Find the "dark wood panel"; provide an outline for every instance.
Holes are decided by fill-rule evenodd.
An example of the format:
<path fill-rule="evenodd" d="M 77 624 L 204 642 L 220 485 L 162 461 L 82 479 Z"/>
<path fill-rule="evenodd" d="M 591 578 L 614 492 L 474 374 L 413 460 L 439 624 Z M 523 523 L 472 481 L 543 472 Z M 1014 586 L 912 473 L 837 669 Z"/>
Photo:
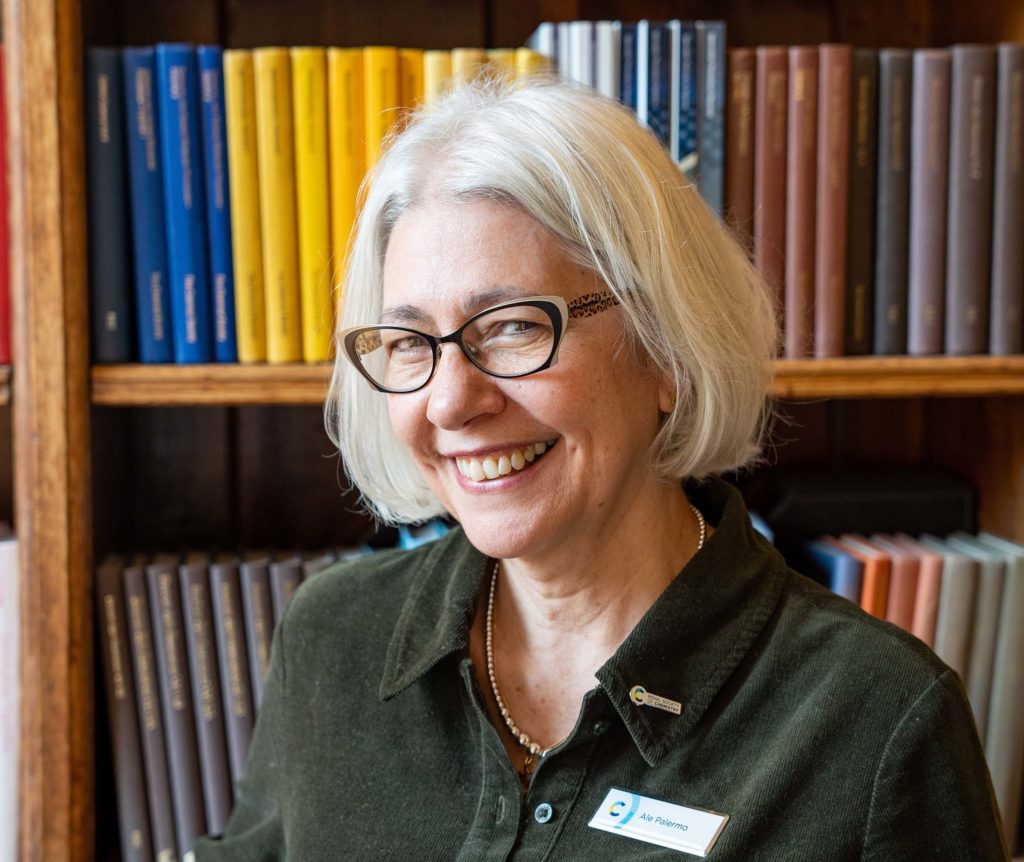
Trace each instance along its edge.
<path fill-rule="evenodd" d="M 175 0 L 169 3 L 139 2 L 135 0 L 82 0 L 83 36 L 85 45 L 145 45 L 159 42 L 182 41 L 217 43 L 222 41 L 220 5 L 217 0 Z"/>
<path fill-rule="evenodd" d="M 1024 42 L 1024 4 L 1019 0 L 984 0 L 980 2 L 965 2 L 961 0 L 932 0 L 933 19 L 932 38 L 935 45 L 943 45 L 967 42 L 987 42 L 1010 41 Z"/>

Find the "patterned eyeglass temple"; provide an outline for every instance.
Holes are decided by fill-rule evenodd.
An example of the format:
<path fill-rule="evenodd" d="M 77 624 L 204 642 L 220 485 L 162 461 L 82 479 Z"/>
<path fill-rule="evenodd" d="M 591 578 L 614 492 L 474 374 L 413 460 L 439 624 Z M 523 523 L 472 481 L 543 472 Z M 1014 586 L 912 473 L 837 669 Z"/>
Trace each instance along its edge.
<path fill-rule="evenodd" d="M 606 309 L 620 304 L 618 300 L 611 292 L 598 292 L 584 295 L 568 303 L 567 307 L 570 318 L 583 318 L 595 315 Z"/>

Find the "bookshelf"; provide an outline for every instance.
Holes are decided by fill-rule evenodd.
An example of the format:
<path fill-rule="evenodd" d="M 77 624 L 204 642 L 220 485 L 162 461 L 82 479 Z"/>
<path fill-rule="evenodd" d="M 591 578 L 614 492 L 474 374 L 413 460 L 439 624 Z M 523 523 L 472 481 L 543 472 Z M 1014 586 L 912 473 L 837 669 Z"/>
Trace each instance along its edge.
<path fill-rule="evenodd" d="M 109 857 L 114 814 L 110 784 L 96 741 L 106 730 L 95 718 L 91 587 L 93 560 L 108 550 L 166 542 L 217 544 L 291 535 L 296 543 L 357 534 L 366 524 L 353 514 L 354 500 L 340 491 L 318 409 L 328 376 L 324 367 L 89 367 L 87 336 L 86 230 L 81 77 L 82 45 L 188 40 L 244 47 L 265 44 L 395 44 L 427 47 L 520 44 L 539 21 L 581 18 L 724 17 L 735 45 L 843 40 L 868 46 L 1024 39 L 1019 0 L 997 0 L 981 5 L 928 0 L 902 5 L 880 0 L 826 4 L 697 0 L 680 5 L 651 0 L 572 2 L 568 0 L 441 0 L 432 4 L 367 2 L 186 0 L 172 4 L 119 3 L 114 0 L 4 0 L 11 199 L 12 297 L 17 373 L 0 368 L 0 416 L 9 409 L 13 454 L 13 507 L 20 540 L 23 594 L 23 747 L 21 849 L 22 860 L 84 860 Z M 958 470 L 979 487 L 981 527 L 1024 539 L 1024 357 L 1001 359 L 854 359 L 778 362 L 775 387 L 787 419 L 777 425 L 769 464 L 936 463 Z"/>

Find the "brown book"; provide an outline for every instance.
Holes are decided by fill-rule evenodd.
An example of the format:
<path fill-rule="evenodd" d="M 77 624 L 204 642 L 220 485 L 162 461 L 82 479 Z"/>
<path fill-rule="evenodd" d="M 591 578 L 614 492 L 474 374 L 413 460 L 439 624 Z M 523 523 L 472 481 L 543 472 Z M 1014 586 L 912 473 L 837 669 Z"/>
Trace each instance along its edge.
<path fill-rule="evenodd" d="M 725 188 L 725 218 L 738 241 L 750 252 L 753 244 L 755 111 L 754 106 L 756 63 L 755 50 L 751 48 L 734 48 L 728 50 L 727 122 Z"/>
<path fill-rule="evenodd" d="M 872 535 L 869 540 L 872 546 L 889 555 L 891 563 L 889 596 L 886 611 L 886 619 L 909 632 L 913 631 L 915 607 L 917 597 L 920 565 L 918 556 L 889 537 L 880 535 Z"/>
<path fill-rule="evenodd" d="M 783 290 L 785 275 L 786 180 L 788 48 L 780 46 L 764 46 L 756 48 L 755 105 L 755 138 L 753 243 L 755 265 L 776 299 L 776 306 L 780 313 L 783 306 Z"/>
<path fill-rule="evenodd" d="M 849 45 L 827 44 L 820 46 L 816 204 L 815 278 L 814 299 L 814 355 L 819 358 L 842 356 L 844 351 L 846 296 L 846 251 L 849 166 L 850 88 L 852 68 L 852 50 Z"/>
<path fill-rule="evenodd" d="M 910 228 L 908 306 L 908 351 L 914 355 L 938 354 L 943 352 L 947 197 L 949 153 L 949 87 L 950 65 L 949 51 L 943 49 L 923 49 L 914 51 L 911 138 Z"/>
<path fill-rule="evenodd" d="M 303 579 L 303 562 L 301 556 L 297 554 L 285 554 L 270 563 L 269 571 L 275 628 L 280 621 L 289 600 Z"/>
<path fill-rule="evenodd" d="M 853 53 L 850 103 L 849 178 L 846 266 L 846 298 L 844 352 L 849 355 L 864 355 L 872 352 L 874 292 L 874 244 L 876 201 L 878 76 L 878 51 L 857 48 Z"/>
<path fill-rule="evenodd" d="M 221 687 L 212 615 L 207 553 L 194 553 L 189 555 L 180 567 L 179 574 L 186 646 L 188 655 L 207 828 L 211 834 L 222 834 L 232 809 L 231 781 L 226 746 Z"/>
<path fill-rule="evenodd" d="M 246 649 L 244 624 L 237 561 L 232 556 L 219 557 L 210 564 L 210 582 L 213 599 L 214 625 L 217 636 L 218 665 L 220 673 L 228 750 L 232 779 L 236 784 L 245 774 L 249 748 L 254 724 L 249 670 Z"/>
<path fill-rule="evenodd" d="M 130 637 L 121 582 L 125 561 L 123 557 L 114 555 L 106 558 L 97 569 L 95 587 L 96 609 L 96 628 L 98 633 L 115 776 L 121 856 L 127 862 L 150 862 L 154 858 L 147 807 L 146 783 L 130 657 Z"/>
<path fill-rule="evenodd" d="M 865 611 L 881 619 L 886 619 L 890 587 L 891 559 L 889 555 L 874 547 L 860 535 L 844 534 L 837 541 L 838 546 L 862 562 L 864 566 L 860 606 Z"/>
<path fill-rule="evenodd" d="M 184 634 L 178 571 L 179 556 L 162 553 L 145 566 L 162 711 L 166 738 L 177 843 L 181 854 L 189 852 L 197 839 L 206 833 L 205 813 L 189 673 Z"/>
<path fill-rule="evenodd" d="M 930 647 L 934 647 L 939 602 L 942 585 L 943 559 L 941 555 L 931 550 L 904 534 L 898 534 L 892 538 L 894 542 L 917 556 L 919 567 L 917 590 L 914 606 L 914 615 L 911 632 Z"/>
<path fill-rule="evenodd" d="M 951 51 L 949 185 L 947 233 L 945 341 L 945 353 L 959 355 L 983 354 L 988 348 L 989 296 L 991 268 L 995 91 L 995 48 L 987 45 L 957 45 Z"/>
<path fill-rule="evenodd" d="M 1024 352 L 1024 214 L 1024 44 L 1002 44 L 998 46 L 994 182 L 993 230 L 989 352 L 995 355 L 1008 355 Z"/>
<path fill-rule="evenodd" d="M 269 557 L 257 554 L 241 562 L 239 572 L 251 687 L 255 714 L 258 715 L 268 671 L 274 627 L 273 611 L 269 580 Z"/>
<path fill-rule="evenodd" d="M 812 355 L 814 344 L 814 322 L 817 141 L 818 127 L 818 92 L 819 60 L 817 47 L 791 47 L 789 51 L 787 171 L 786 176 L 785 329 L 784 342 L 786 358 L 800 358 Z"/>
<path fill-rule="evenodd" d="M 149 810 L 154 857 L 161 860 L 178 858 L 171 790 L 171 783 L 161 709 L 159 687 L 144 560 L 139 558 L 127 564 L 122 574 L 128 626 L 130 634 L 133 676 L 135 687 Z"/>
<path fill-rule="evenodd" d="M 903 49 L 883 49 L 879 53 L 877 184 L 875 263 L 875 291 L 873 345 L 874 353 L 882 355 L 904 354 L 907 350 L 907 295 L 909 240 L 910 115 L 911 107 L 911 51 Z"/>

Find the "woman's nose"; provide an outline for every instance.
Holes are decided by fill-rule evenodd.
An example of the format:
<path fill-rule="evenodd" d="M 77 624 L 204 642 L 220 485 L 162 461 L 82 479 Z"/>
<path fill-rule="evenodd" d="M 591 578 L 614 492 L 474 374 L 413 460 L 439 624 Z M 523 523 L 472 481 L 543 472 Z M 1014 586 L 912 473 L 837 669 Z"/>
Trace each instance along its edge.
<path fill-rule="evenodd" d="M 428 386 L 427 418 L 436 426 L 448 430 L 463 428 L 478 416 L 499 413 L 504 406 L 505 397 L 496 378 L 492 377 L 473 365 L 456 344 L 441 345 L 436 371 Z"/>

